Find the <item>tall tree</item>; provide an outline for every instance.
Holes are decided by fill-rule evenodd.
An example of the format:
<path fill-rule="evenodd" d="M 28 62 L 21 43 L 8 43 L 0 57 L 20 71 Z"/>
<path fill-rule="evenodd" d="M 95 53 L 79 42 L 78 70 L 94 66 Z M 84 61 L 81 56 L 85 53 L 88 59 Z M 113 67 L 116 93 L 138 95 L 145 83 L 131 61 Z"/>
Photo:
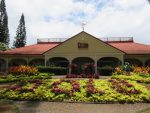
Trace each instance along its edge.
<path fill-rule="evenodd" d="M 22 14 L 20 19 L 18 27 L 16 33 L 15 42 L 14 40 L 14 45 L 12 45 L 16 48 L 24 47 L 26 44 L 26 30 L 25 23 L 24 14 Z"/>
<path fill-rule="evenodd" d="M 5 43 L 7 45 L 9 45 L 9 35 L 8 22 L 8 18 L 6 10 L 5 0 L 1 0 L 0 5 L 0 42 Z"/>

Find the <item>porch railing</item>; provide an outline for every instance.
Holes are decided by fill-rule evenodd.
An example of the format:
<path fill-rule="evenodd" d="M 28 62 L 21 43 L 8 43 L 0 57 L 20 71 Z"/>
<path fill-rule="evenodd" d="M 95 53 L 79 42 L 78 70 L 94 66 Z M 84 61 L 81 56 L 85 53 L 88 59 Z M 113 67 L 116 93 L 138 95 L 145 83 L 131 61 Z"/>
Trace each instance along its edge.
<path fill-rule="evenodd" d="M 102 38 L 98 38 L 101 40 L 107 42 L 133 42 L 133 37 L 106 37 Z M 63 42 L 67 40 L 68 39 L 70 38 L 40 38 L 42 39 L 37 39 L 37 43 L 41 43 L 52 42 L 59 42 L 57 43 L 62 42 Z"/>

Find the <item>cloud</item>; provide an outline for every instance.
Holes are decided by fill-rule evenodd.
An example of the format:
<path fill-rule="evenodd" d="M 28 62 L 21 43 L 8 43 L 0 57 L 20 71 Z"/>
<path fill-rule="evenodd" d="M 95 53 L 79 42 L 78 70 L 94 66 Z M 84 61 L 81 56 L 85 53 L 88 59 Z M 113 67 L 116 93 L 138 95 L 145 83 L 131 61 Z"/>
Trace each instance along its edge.
<path fill-rule="evenodd" d="M 146 0 L 89 0 L 12 0 L 6 0 L 6 6 L 8 14 L 9 20 L 9 25 L 11 40 L 11 45 L 12 45 L 21 14 L 24 13 L 26 22 L 27 36 L 27 44 L 31 44 L 36 43 L 36 38 L 68 38 L 74 35 L 82 30 L 80 24 L 83 20 L 87 22 L 87 27 L 86 25 L 85 31 L 95 36 L 99 37 L 116 36 L 118 37 L 133 36 L 136 42 L 150 44 L 150 21 L 149 23 L 150 17 L 150 6 Z"/>

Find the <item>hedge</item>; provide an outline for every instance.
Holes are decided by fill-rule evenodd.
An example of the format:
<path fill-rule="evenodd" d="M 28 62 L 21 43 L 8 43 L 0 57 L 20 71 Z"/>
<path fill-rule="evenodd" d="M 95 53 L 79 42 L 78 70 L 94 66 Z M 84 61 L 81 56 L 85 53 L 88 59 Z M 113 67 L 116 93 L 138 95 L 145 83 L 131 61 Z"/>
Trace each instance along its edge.
<path fill-rule="evenodd" d="M 113 72 L 113 68 L 109 66 L 104 66 L 106 67 L 98 67 L 98 72 L 100 75 L 107 76 L 111 76 Z"/>
<path fill-rule="evenodd" d="M 43 72 L 46 73 L 44 72 L 48 73 L 52 73 L 56 75 L 64 75 L 68 74 L 69 69 L 66 67 L 49 67 L 39 66 L 41 67 L 37 67 L 39 71 L 39 72 Z"/>

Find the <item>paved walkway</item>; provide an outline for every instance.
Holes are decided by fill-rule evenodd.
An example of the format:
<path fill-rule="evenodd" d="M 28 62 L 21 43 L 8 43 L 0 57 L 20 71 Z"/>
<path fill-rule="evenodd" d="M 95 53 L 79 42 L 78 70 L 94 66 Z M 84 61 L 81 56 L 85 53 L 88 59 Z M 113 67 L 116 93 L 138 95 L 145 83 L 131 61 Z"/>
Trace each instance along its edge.
<path fill-rule="evenodd" d="M 52 76 L 52 78 L 57 79 L 62 79 L 66 78 L 66 75 L 54 75 L 56 76 Z M 100 76 L 100 79 L 106 79 L 111 78 L 111 76 Z M 67 78 L 70 79 L 86 79 L 84 78 Z"/>
<path fill-rule="evenodd" d="M 16 102 L 16 104 L 21 112 L 22 113 L 135 113 L 140 110 L 150 107 L 150 104 L 143 103 L 133 104 L 95 104 L 77 103 L 72 103 L 54 102 L 29 102 L 24 101 L 20 102 Z"/>

